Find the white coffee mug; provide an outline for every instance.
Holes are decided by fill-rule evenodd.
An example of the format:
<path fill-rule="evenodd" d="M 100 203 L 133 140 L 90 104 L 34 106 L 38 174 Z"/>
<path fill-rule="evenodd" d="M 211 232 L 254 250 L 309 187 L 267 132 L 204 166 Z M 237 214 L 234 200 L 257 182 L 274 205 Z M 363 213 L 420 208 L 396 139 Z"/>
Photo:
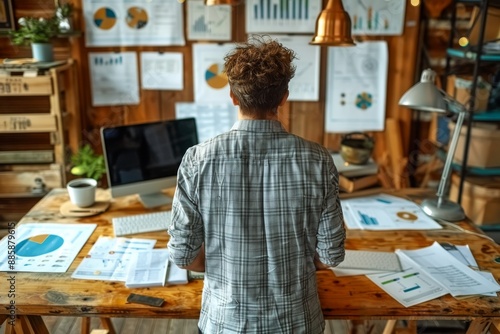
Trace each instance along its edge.
<path fill-rule="evenodd" d="M 75 205 L 79 207 L 87 207 L 92 206 L 95 202 L 95 194 L 97 186 L 97 180 L 90 178 L 80 178 L 70 181 L 67 185 L 67 189 L 71 202 Z"/>

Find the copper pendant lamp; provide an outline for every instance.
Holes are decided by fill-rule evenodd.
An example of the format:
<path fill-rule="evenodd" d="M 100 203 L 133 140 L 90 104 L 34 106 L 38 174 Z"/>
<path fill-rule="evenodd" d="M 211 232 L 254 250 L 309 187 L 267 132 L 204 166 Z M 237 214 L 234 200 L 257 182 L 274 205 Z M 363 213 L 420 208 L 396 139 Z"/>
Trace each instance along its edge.
<path fill-rule="evenodd" d="M 355 44 L 351 35 L 351 21 L 348 13 L 343 8 L 342 0 L 329 0 L 324 10 L 321 11 L 316 21 L 316 27 L 315 34 L 312 41 L 308 44 L 324 46 L 354 46 Z"/>
<path fill-rule="evenodd" d="M 241 0 L 205 0 L 204 3 L 207 6 L 225 5 L 229 5 L 233 6 L 238 5 L 241 3 Z"/>

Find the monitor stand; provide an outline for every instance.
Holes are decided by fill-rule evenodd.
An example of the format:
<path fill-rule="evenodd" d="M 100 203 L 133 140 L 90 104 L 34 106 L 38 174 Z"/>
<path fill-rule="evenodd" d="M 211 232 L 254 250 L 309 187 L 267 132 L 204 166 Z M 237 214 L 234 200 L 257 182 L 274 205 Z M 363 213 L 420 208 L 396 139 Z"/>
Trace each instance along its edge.
<path fill-rule="evenodd" d="M 146 194 L 139 194 L 139 199 L 145 208 L 152 208 L 170 204 L 172 203 L 172 198 L 160 192 L 156 193 Z"/>

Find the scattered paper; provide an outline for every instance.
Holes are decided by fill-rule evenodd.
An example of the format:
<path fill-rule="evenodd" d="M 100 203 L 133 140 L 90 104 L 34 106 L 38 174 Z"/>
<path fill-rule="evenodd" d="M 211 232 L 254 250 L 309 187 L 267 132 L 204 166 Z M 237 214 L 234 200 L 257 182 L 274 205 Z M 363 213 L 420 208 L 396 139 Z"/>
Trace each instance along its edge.
<path fill-rule="evenodd" d="M 169 266 L 169 253 L 167 249 L 151 249 L 153 250 L 141 251 L 136 251 L 133 255 L 132 259 L 130 263 L 125 285 L 130 288 L 144 287 L 163 286 L 165 285 L 167 277 L 167 270 Z"/>
<path fill-rule="evenodd" d="M 40 223 L 19 224 L 16 228 L 15 239 L 9 238 L 10 234 L 6 235 L 0 242 L 0 249 L 4 250 L 0 256 L 0 271 L 31 272 L 38 272 L 59 273 L 66 272 L 96 227 L 96 224 L 61 224 L 44 222 Z M 11 254 L 6 250 L 12 250 Z M 15 259 L 11 258 L 15 253 Z"/>
<path fill-rule="evenodd" d="M 135 252 L 143 250 L 152 250 L 157 240 L 130 238 L 116 238 L 104 236 L 100 236 L 89 252 L 72 275 L 73 278 L 84 279 L 120 281 L 125 281 L 127 276 L 130 262 Z"/>
<path fill-rule="evenodd" d="M 401 272 L 394 272 L 370 275 L 367 275 L 368 278 L 392 297 L 404 306 L 408 307 L 430 300 L 434 299 L 447 294 L 448 292 L 445 288 L 431 277 L 414 265 L 406 259 L 400 259 L 405 270 Z"/>
<path fill-rule="evenodd" d="M 405 259 L 415 264 L 413 265 L 433 278 L 446 288 L 446 289 L 452 296 L 469 295 L 476 295 L 498 291 L 500 290 L 500 286 L 490 281 L 477 272 L 471 269 L 459 261 L 436 242 L 431 246 L 415 250 L 395 250 L 400 257 L 401 262 Z"/>
<path fill-rule="evenodd" d="M 389 230 L 419 230 L 442 229 L 442 226 L 426 215 L 420 207 L 414 202 L 394 196 L 383 194 L 353 198 L 342 200 L 341 203 L 346 224 L 349 229 L 359 229 L 380 231 Z"/>

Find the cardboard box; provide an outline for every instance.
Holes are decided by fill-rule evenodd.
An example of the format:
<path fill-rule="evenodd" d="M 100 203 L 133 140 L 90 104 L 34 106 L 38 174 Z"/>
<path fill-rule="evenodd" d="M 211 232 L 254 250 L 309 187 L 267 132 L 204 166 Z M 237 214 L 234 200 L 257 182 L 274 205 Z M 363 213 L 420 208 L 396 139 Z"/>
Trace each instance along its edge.
<path fill-rule="evenodd" d="M 484 43 L 490 42 L 500 38 L 500 8 L 496 8 L 491 6 L 487 10 L 487 14 L 483 42 Z M 478 43 L 480 28 L 480 7 L 474 7 L 469 24 L 469 29 L 470 33 L 468 37 L 469 37 L 469 44 L 473 45 L 477 45 Z"/>
<path fill-rule="evenodd" d="M 500 177 L 466 177 L 463 184 L 462 199 L 461 204 L 468 218 L 470 218 L 476 225 L 488 225 L 500 223 Z M 454 174 L 452 177 L 452 181 L 450 191 L 450 199 L 454 201 L 458 201 L 458 191 L 460 179 L 458 175 Z"/>
<path fill-rule="evenodd" d="M 450 75 L 447 79 L 447 93 L 467 108 L 469 107 L 471 96 L 472 80 L 472 76 L 462 76 Z M 476 85 L 474 105 L 473 111 L 478 112 L 485 112 L 488 108 L 488 103 L 491 89 L 491 85 L 481 77 L 478 77 Z"/>
<path fill-rule="evenodd" d="M 495 124 L 481 123 L 473 123 L 471 131 L 470 138 L 467 162 L 467 166 L 473 167 L 486 168 L 500 167 L 500 131 Z M 463 126 L 461 130 L 459 139 L 454 156 L 454 161 L 462 164 L 467 131 L 467 126 Z M 450 139 L 455 128 L 455 123 L 449 121 Z"/>

